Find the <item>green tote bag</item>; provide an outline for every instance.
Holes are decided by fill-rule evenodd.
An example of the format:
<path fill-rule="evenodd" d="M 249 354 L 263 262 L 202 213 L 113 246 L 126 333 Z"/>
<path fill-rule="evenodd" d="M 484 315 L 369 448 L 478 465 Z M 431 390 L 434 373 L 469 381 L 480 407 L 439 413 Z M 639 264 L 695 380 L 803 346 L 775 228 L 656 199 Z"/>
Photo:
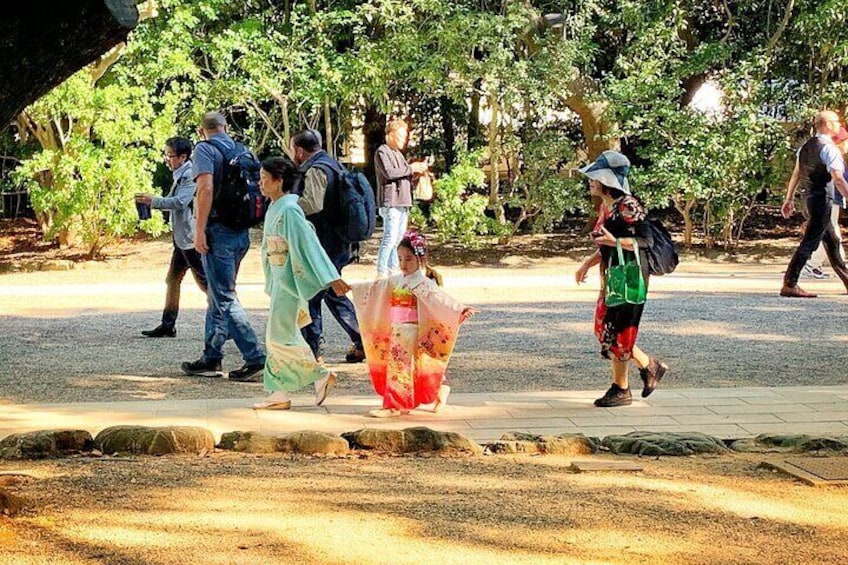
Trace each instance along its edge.
<path fill-rule="evenodd" d="M 618 256 L 618 265 L 608 265 L 606 272 L 605 304 L 610 308 L 624 304 L 642 304 L 646 301 L 647 289 L 642 272 L 638 244 L 634 238 L 633 243 L 633 249 L 635 256 L 635 260 L 625 262 L 622 248 L 618 239 L 616 239 L 616 248 Z"/>

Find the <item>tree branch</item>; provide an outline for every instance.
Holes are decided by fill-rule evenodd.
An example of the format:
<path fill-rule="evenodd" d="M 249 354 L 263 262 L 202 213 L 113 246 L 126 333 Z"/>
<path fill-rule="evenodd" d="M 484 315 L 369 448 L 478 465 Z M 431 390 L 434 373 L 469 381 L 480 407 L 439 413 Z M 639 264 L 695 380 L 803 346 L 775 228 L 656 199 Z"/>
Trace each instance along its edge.
<path fill-rule="evenodd" d="M 269 129 L 271 131 L 281 144 L 283 145 L 284 139 L 273 125 L 272 121 L 265 111 L 261 109 L 255 101 L 248 99 L 248 103 L 252 106 L 263 121 Z"/>
<path fill-rule="evenodd" d="M 721 38 L 720 43 L 724 45 L 729 38 L 735 24 L 735 19 L 731 10 L 726 0 L 722 0 L 723 7 L 728 17 L 727 24 L 728 28 L 724 36 Z"/>
<path fill-rule="evenodd" d="M 786 10 L 780 24 L 775 32 L 769 40 L 766 46 L 766 54 L 770 55 L 782 35 L 787 27 L 793 11 L 795 0 L 788 0 Z"/>
<path fill-rule="evenodd" d="M 91 77 L 90 84 L 94 85 L 108 70 L 121 57 L 126 46 L 126 42 L 121 42 L 104 55 L 99 58 L 92 66 L 90 72 Z"/>

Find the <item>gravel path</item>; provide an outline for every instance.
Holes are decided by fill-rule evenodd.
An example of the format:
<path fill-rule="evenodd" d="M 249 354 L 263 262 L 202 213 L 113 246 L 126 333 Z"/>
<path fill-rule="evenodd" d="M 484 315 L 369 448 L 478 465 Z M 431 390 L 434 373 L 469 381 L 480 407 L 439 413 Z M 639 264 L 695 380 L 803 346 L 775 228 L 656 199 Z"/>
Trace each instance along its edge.
<path fill-rule="evenodd" d="M 181 376 L 178 363 L 196 358 L 200 354 L 204 298 L 186 281 L 177 339 L 148 340 L 138 332 L 156 324 L 164 294 L 162 249 L 151 260 L 142 265 L 82 269 L 64 273 L 7 274 L 0 277 L 0 335 L 4 336 L 0 359 L 0 397 L 9 402 L 70 402 L 126 400 L 255 397 L 261 386 Z M 672 369 L 666 387 L 716 387 L 844 384 L 848 314 L 838 283 L 812 283 L 807 287 L 825 293 L 816 300 L 790 300 L 777 297 L 783 258 L 770 263 L 741 265 L 688 262 L 674 275 L 654 280 L 643 322 L 639 345 L 666 361 Z M 448 373 L 456 392 L 483 392 L 603 389 L 608 378 L 608 363 L 598 356 L 591 324 L 597 280 L 578 290 L 569 279 L 575 263 L 564 258 L 541 262 L 512 261 L 510 268 L 449 268 L 445 272 L 449 293 L 480 308 L 481 313 L 464 327 Z M 250 255 L 240 279 L 240 293 L 258 332 L 264 332 L 267 304 L 256 259 Z M 371 393 L 365 365 L 333 365 L 340 373 L 340 393 Z M 327 316 L 328 362 L 342 360 L 348 344 L 336 322 Z M 241 362 L 232 343 L 227 344 L 225 368 L 236 368 Z M 371 277 L 370 267 L 356 266 L 344 272 L 351 279 Z"/>

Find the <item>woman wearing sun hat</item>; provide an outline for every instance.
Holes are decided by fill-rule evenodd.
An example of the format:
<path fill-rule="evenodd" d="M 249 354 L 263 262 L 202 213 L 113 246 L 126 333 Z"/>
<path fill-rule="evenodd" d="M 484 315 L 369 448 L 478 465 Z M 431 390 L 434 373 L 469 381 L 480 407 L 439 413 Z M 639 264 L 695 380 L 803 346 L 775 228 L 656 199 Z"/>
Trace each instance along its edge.
<path fill-rule="evenodd" d="M 610 150 L 602 153 L 596 160 L 580 170 L 589 180 L 589 195 L 599 197 L 602 201 L 599 217 L 591 236 L 599 249 L 585 260 L 576 272 L 575 277 L 578 284 L 585 282 L 589 268 L 600 265 L 601 290 L 595 312 L 594 332 L 601 345 L 601 354 L 612 362 L 612 385 L 604 395 L 595 401 L 595 405 L 601 407 L 625 406 L 633 403 L 628 381 L 628 363 L 632 361 L 638 367 L 643 384 L 642 397 L 647 397 L 652 393 L 668 369 L 666 365 L 642 351 L 635 343 L 644 305 L 627 303 L 608 307 L 605 300 L 605 270 L 617 261 L 616 241 L 620 244 L 626 260 L 635 260 L 634 249 L 638 247 L 642 272 L 647 287 L 649 276 L 647 252 L 650 236 L 645 208 L 631 192 L 628 177 L 631 163 L 622 153 Z"/>

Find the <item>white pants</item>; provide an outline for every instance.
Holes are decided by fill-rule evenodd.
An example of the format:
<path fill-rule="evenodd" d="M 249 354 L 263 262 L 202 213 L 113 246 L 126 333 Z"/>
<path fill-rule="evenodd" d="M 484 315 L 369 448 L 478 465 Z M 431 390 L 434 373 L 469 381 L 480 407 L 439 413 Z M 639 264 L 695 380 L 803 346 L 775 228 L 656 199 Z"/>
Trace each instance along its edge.
<path fill-rule="evenodd" d="M 842 243 L 842 239 L 841 230 L 839 224 L 839 217 L 841 208 L 838 204 L 833 204 L 831 212 L 831 222 L 834 227 L 835 233 L 840 243 L 839 250 L 844 261 L 845 255 Z M 826 257 L 826 254 L 823 243 L 820 243 L 818 247 L 807 262 L 807 266 L 811 268 L 821 268 Z"/>

